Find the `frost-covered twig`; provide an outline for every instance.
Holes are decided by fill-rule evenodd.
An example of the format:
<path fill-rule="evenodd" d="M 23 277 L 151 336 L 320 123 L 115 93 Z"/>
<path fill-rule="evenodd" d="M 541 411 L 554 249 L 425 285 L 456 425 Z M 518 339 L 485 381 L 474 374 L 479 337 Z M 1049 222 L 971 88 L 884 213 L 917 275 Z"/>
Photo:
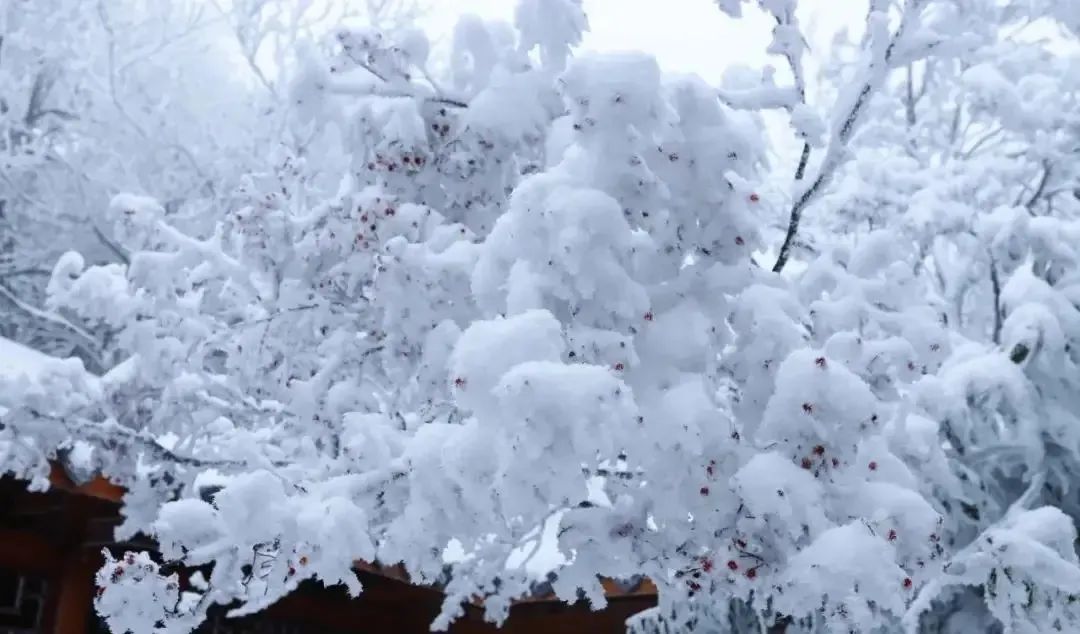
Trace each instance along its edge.
<path fill-rule="evenodd" d="M 364 97 L 373 96 L 392 98 L 419 98 L 429 102 L 460 108 L 467 108 L 468 104 L 463 101 L 438 95 L 421 95 L 414 91 L 391 87 L 385 78 L 374 69 L 366 65 L 360 64 L 363 68 L 385 84 L 350 82 L 343 80 L 337 80 L 328 83 L 327 88 L 328 92 L 339 95 Z"/>
<path fill-rule="evenodd" d="M 18 309 L 36 318 L 55 324 L 64 330 L 76 335 L 90 346 L 89 350 L 94 351 L 98 349 L 99 343 L 93 335 L 84 329 L 72 323 L 60 315 L 55 313 L 42 310 L 33 306 L 19 298 L 11 289 L 0 282 L 0 296 Z"/>
<path fill-rule="evenodd" d="M 47 415 L 32 409 L 29 413 L 34 418 L 47 420 L 59 424 L 69 431 L 73 439 L 85 441 L 100 449 L 112 452 L 122 448 L 144 450 L 152 459 L 169 464 L 203 469 L 210 468 L 237 468 L 250 465 L 246 461 L 227 459 L 207 459 L 179 454 L 164 446 L 155 438 L 146 432 L 140 432 L 111 421 L 97 423 L 85 422 L 78 423 L 68 419 Z M 289 466 L 287 462 L 271 463 L 278 467 Z"/>
<path fill-rule="evenodd" d="M 1003 320 L 1001 301 L 1001 295 L 1002 287 L 998 270 L 998 266 L 995 258 L 991 253 L 989 257 L 990 263 L 990 278 L 993 297 L 993 301 L 992 308 L 994 313 L 993 318 L 993 323 L 992 340 L 996 345 L 1001 343 L 1002 320 Z"/>
<path fill-rule="evenodd" d="M 928 0 L 908 0 L 900 24 L 888 43 L 884 45 L 880 58 L 876 58 L 875 48 L 880 48 L 883 43 L 875 43 L 875 21 L 883 22 L 886 15 L 871 11 L 868 38 L 872 56 L 862 78 L 848 89 L 856 89 L 853 101 L 844 111 L 834 132 L 817 175 L 797 197 L 790 211 L 787 231 L 772 270 L 777 273 L 782 272 L 790 256 L 792 246 L 797 236 L 802 215 L 807 206 L 821 194 L 840 165 L 848 143 L 857 128 L 858 123 L 874 92 L 884 82 L 889 70 L 894 52 Z"/>

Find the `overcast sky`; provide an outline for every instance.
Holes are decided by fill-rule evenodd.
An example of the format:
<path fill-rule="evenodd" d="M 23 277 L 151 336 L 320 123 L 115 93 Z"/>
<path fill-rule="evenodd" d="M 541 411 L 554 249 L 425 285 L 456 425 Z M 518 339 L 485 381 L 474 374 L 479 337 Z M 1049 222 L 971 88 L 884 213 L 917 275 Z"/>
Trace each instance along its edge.
<path fill-rule="evenodd" d="M 734 19 L 721 12 L 713 0 L 583 0 L 591 27 L 582 46 L 583 51 L 609 51 L 632 50 L 653 54 L 666 72 L 694 73 L 715 85 L 719 84 L 725 69 L 736 63 L 759 69 L 770 63 L 777 68 L 777 81 L 784 84 L 789 76 L 784 59 L 769 56 L 764 52 L 770 41 L 773 21 L 751 4 L 745 5 L 743 18 Z M 799 5 L 801 27 L 812 49 L 826 46 L 838 29 L 848 26 L 857 32 L 867 10 L 867 0 L 802 0 Z M 469 12 L 490 19 L 512 20 L 517 0 L 426 0 L 430 11 L 425 21 L 434 37 L 446 41 L 459 15 Z M 774 156 L 785 157 L 800 149 L 789 129 L 786 117 L 772 112 L 767 118 Z M 805 69 L 810 77 L 816 72 L 811 54 Z"/>
<path fill-rule="evenodd" d="M 585 50 L 641 50 L 655 55 L 665 70 L 673 72 L 693 72 L 714 83 L 718 82 L 725 68 L 735 62 L 757 67 L 770 63 L 781 66 L 776 60 L 769 60 L 764 51 L 768 43 L 771 24 L 765 16 L 748 4 L 743 19 L 734 20 L 723 14 L 712 0 L 584 0 L 591 28 L 584 44 Z M 858 23 L 866 11 L 866 0 L 802 0 L 800 17 L 811 44 L 826 42 L 840 25 Z M 437 27 L 450 28 L 460 13 L 474 13 L 485 17 L 512 20 L 516 0 L 428 0 L 432 12 L 430 20 Z"/>

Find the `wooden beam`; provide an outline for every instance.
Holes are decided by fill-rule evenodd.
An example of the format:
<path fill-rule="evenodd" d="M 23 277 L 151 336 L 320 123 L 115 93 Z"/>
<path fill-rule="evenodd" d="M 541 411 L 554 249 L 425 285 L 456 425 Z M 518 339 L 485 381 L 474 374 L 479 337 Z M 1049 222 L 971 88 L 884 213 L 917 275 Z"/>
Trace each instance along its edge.
<path fill-rule="evenodd" d="M 95 575 L 101 564 L 101 553 L 81 552 L 69 555 L 61 573 L 55 577 L 57 585 L 51 598 L 53 603 L 50 618 L 52 628 L 43 630 L 52 634 L 85 634 L 92 631 L 94 612 L 93 604 L 95 588 Z"/>
<path fill-rule="evenodd" d="M 103 506 L 115 514 L 115 505 L 104 504 L 99 500 L 81 495 L 66 495 L 62 519 L 63 538 L 62 553 L 63 559 L 60 567 L 51 577 L 42 632 L 50 634 L 84 634 L 93 631 L 95 580 L 96 573 L 102 562 L 102 555 L 99 550 L 89 550 L 82 547 L 86 536 L 88 522 Z"/>
<path fill-rule="evenodd" d="M 63 555 L 60 548 L 36 533 L 9 529 L 0 529 L 0 567 L 8 569 L 39 574 L 48 574 L 58 570 L 61 566 L 63 559 Z"/>
<path fill-rule="evenodd" d="M 655 584 L 648 578 L 643 578 L 635 585 L 631 587 L 623 587 L 613 579 L 601 578 L 600 582 L 605 594 L 608 599 L 622 598 L 642 598 L 655 601 L 658 594 L 658 590 Z M 358 572 L 371 574 L 408 584 L 412 583 L 404 567 L 399 564 L 384 566 L 363 561 L 354 561 L 354 567 Z M 513 600 L 513 605 L 531 603 L 562 603 L 553 591 L 544 594 L 522 597 Z M 476 597 L 470 602 L 475 606 L 482 607 L 482 598 Z M 434 589 L 441 592 L 436 586 Z"/>
<path fill-rule="evenodd" d="M 433 589 L 408 584 L 377 573 L 360 572 L 365 590 L 358 598 L 350 599 L 338 589 L 307 588 L 286 596 L 267 610 L 267 617 L 286 623 L 304 624 L 309 627 L 318 626 L 334 632 L 352 632 L 362 625 L 364 631 L 415 634 L 428 633 L 430 624 L 439 612 L 443 597 Z M 482 609 L 472 605 L 465 605 L 465 614 L 450 626 L 448 634 L 548 634 L 555 631 L 561 634 L 592 634 L 624 631 L 626 618 L 656 605 L 656 596 L 636 595 L 612 599 L 605 610 L 593 611 L 584 600 L 570 606 L 557 602 L 517 603 L 511 607 L 509 617 L 501 629 L 483 620 Z"/>

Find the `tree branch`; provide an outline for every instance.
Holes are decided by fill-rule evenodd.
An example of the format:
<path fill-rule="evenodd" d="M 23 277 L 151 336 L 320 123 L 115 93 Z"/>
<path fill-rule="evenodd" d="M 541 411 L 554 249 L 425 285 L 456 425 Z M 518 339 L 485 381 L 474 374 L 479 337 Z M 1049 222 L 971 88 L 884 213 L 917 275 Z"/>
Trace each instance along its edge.
<path fill-rule="evenodd" d="M 886 67 L 875 73 L 875 61 L 871 61 L 862 85 L 852 105 L 847 112 L 838 131 L 830 144 L 817 176 L 796 200 L 791 209 L 787 231 L 775 264 L 772 270 L 776 273 L 781 273 L 790 256 L 792 247 L 797 236 L 802 214 L 807 206 L 822 192 L 841 163 L 841 154 L 854 132 L 859 119 L 866 107 L 874 90 L 880 85 L 888 71 L 897 43 L 901 40 L 910 24 L 913 15 L 921 6 L 924 0 L 913 0 L 906 9 L 900 24 L 890 41 L 879 63 Z"/>
<path fill-rule="evenodd" d="M 375 96 L 391 98 L 418 98 L 430 102 L 458 108 L 467 108 L 468 104 L 463 101 L 437 95 L 429 96 L 422 96 L 407 90 L 395 90 L 372 84 L 356 84 L 343 81 L 336 81 L 328 85 L 327 89 L 334 94 L 349 96 Z M 376 78 L 385 82 L 382 76 L 366 66 L 362 66 Z"/>
<path fill-rule="evenodd" d="M 105 236 L 101 230 L 97 226 L 93 226 L 93 231 L 95 235 L 104 246 L 110 251 L 125 265 L 130 265 L 130 258 L 126 252 L 121 247 Z"/>
<path fill-rule="evenodd" d="M 994 325 L 993 326 L 992 341 L 996 344 L 1000 344 L 1001 340 L 1002 324 L 1001 291 L 1001 284 L 996 262 L 992 254 L 990 257 L 990 278 L 992 286 L 993 296 Z"/>
<path fill-rule="evenodd" d="M 205 459 L 179 454 L 163 446 L 154 438 L 145 433 L 133 430 L 114 421 L 99 423 L 89 423 L 71 424 L 68 419 L 45 414 L 36 410 L 31 409 L 26 412 L 38 420 L 48 420 L 58 424 L 66 430 L 72 437 L 106 449 L 115 450 L 118 443 L 133 447 L 138 447 L 146 451 L 156 460 L 177 465 L 199 468 L 230 467 L 236 468 L 250 466 L 247 461 L 227 459 Z M 277 467 L 287 466 L 291 463 L 281 461 L 272 461 L 267 464 Z"/>
<path fill-rule="evenodd" d="M 916 111 L 915 107 L 916 103 L 914 87 L 913 70 L 912 64 L 908 64 L 906 69 L 905 88 L 905 111 L 906 121 L 909 128 L 914 127 L 917 121 Z"/>
<path fill-rule="evenodd" d="M 1042 174 L 1034 192 L 1025 204 L 1025 206 L 1030 216 L 1035 216 L 1034 208 L 1037 203 L 1044 193 L 1052 170 L 1052 165 L 1045 159 L 1042 163 L 1043 169 Z"/>
<path fill-rule="evenodd" d="M 992 130 L 976 140 L 970 149 L 960 152 L 960 156 L 965 159 L 969 158 L 975 154 L 975 152 L 998 137 L 1004 132 L 1004 128 L 999 127 Z"/>
<path fill-rule="evenodd" d="M 811 148 L 809 143 L 804 143 L 799 163 L 798 163 L 794 177 L 794 181 L 801 181 L 805 175 L 805 171 L 807 167 L 811 152 Z"/>
<path fill-rule="evenodd" d="M 94 336 L 87 331 L 72 323 L 58 314 L 41 310 L 18 298 L 14 291 L 0 282 L 0 297 L 5 299 L 18 309 L 31 316 L 58 325 L 63 329 L 78 336 L 91 345 L 93 350 L 97 350 L 99 345 Z"/>
<path fill-rule="evenodd" d="M 4 279 L 9 278 L 25 276 L 42 276 L 47 277 L 51 275 L 50 271 L 45 269 L 33 268 L 25 268 L 23 269 L 16 269 L 0 273 L 0 279 Z"/>

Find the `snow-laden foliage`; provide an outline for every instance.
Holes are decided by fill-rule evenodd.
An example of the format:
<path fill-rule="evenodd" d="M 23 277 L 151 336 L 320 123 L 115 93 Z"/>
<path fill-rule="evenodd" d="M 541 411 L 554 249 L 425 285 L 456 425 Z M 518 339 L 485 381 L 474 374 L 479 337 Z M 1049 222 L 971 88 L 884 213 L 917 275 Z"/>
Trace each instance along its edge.
<path fill-rule="evenodd" d="M 243 169 L 214 167 L 210 189 L 178 215 L 152 188 L 116 195 L 102 210 L 102 237 L 121 258 L 106 263 L 73 251 L 57 259 L 36 314 L 107 341 L 114 359 L 92 378 L 73 360 L 35 377 L 0 377 L 0 468 L 40 484 L 56 452 L 89 446 L 87 465 L 127 487 L 121 534 L 149 533 L 161 552 L 109 556 L 98 577 L 97 609 L 116 632 L 190 632 L 218 604 L 238 615 L 259 611 L 311 578 L 361 593 L 353 562 L 401 563 L 416 583 L 439 583 L 447 598 L 434 627 L 445 628 L 477 597 L 497 622 L 535 582 L 528 565 L 542 547 L 557 549 L 553 586 L 560 599 L 606 605 L 599 577 L 648 576 L 660 589 L 660 606 L 628 624 L 636 632 L 869 632 L 1072 631 L 1080 627 L 1080 562 L 1075 551 L 1080 443 L 1077 401 L 1080 354 L 1080 81 L 1073 2 L 871 1 L 857 40 L 841 34 L 813 79 L 797 0 L 718 1 L 731 19 L 761 9 L 776 23 L 766 49 L 789 75 L 733 73 L 723 86 L 666 74 L 644 53 L 572 54 L 589 27 L 579 0 L 521 0 L 512 26 L 465 15 L 454 28 L 442 73 L 433 71 L 433 46 L 414 28 L 346 25 L 315 42 L 297 36 L 285 83 L 260 73 L 257 35 L 237 30 L 244 58 L 271 99 L 258 142 L 203 150 L 226 164 L 230 152 L 249 152 Z M 762 111 L 784 111 L 801 150 L 789 161 L 770 156 Z M 1021 37 L 1031 25 L 1054 31 L 1052 40 Z M 167 167 L 138 163 L 151 175 Z"/>
<path fill-rule="evenodd" d="M 236 206 L 232 193 L 242 175 L 264 166 L 267 153 L 278 146 L 306 147 L 310 133 L 289 123 L 283 83 L 297 71 L 293 43 L 327 28 L 324 23 L 356 14 L 345 0 L 304 3 L 281 0 L 238 0 L 227 2 L 161 2 L 58 0 L 5 0 L 0 7 L 0 335 L 64 356 L 76 355 L 97 373 L 109 369 L 126 354 L 114 346 L 113 330 L 90 328 L 67 313 L 46 308 L 46 287 L 53 262 L 67 250 L 77 250 L 93 263 L 127 262 L 128 252 L 113 239 L 100 213 L 119 190 L 150 194 L 161 201 L 173 223 L 189 231 L 206 232 L 222 209 Z M 366 3 L 389 28 L 411 6 L 406 3 Z"/>

